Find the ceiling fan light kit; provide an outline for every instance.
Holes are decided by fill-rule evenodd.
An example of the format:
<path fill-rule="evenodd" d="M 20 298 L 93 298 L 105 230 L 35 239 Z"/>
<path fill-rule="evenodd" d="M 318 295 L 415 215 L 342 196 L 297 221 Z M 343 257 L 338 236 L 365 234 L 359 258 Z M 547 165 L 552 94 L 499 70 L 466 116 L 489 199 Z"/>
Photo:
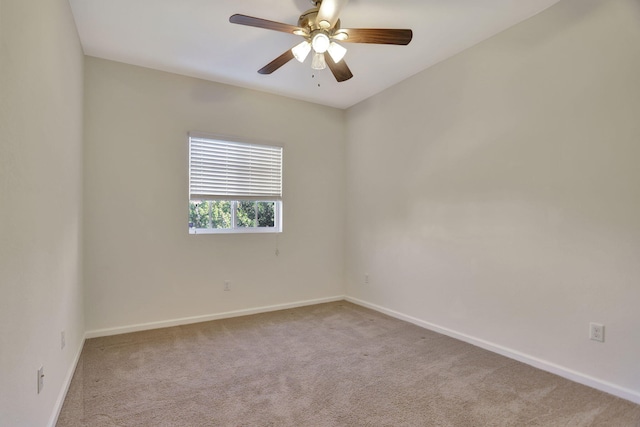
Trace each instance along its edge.
<path fill-rule="evenodd" d="M 313 49 L 313 54 L 311 68 L 318 70 L 324 69 L 328 66 L 337 81 L 341 82 L 349 79 L 354 76 L 343 59 L 348 50 L 334 41 L 344 42 L 401 45 L 408 45 L 412 38 L 412 31 L 408 29 L 340 29 L 339 13 L 349 0 L 311 0 L 315 7 L 304 12 L 300 17 L 296 26 L 239 14 L 232 15 L 228 20 L 232 23 L 285 32 L 304 37 L 306 39 L 287 51 L 258 71 L 261 74 L 270 74 L 294 58 L 302 63 Z"/>
<path fill-rule="evenodd" d="M 323 38 L 314 37 L 312 43 L 306 40 L 295 46 L 290 50 L 297 61 L 303 63 L 313 48 L 314 52 L 312 63 L 312 69 L 320 70 L 326 68 L 326 61 L 323 54 L 327 51 L 335 63 L 340 62 L 348 50 L 335 42 L 329 42 L 328 46 L 326 44 L 329 40 L 318 42 L 316 41 Z"/>

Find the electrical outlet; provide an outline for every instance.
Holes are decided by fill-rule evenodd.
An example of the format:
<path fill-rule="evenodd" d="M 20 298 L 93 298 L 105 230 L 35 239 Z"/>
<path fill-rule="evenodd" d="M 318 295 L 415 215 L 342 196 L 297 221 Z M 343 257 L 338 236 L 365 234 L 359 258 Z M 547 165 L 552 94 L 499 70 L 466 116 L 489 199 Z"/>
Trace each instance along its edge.
<path fill-rule="evenodd" d="M 590 325 L 589 335 L 590 339 L 595 341 L 604 342 L 604 325 L 602 324 L 595 323 L 591 322 Z"/>
<path fill-rule="evenodd" d="M 369 284 L 369 274 L 365 274 L 364 278 L 364 282 L 365 284 Z"/>
<path fill-rule="evenodd" d="M 37 393 L 40 394 L 40 393 L 43 389 L 44 385 L 44 373 L 42 365 L 38 370 L 37 373 Z"/>
<path fill-rule="evenodd" d="M 228 291 L 232 290 L 230 288 L 230 282 L 231 281 L 228 280 L 224 281 L 224 291 Z"/>
<path fill-rule="evenodd" d="M 66 341 L 65 330 L 61 331 L 61 349 L 64 349 L 66 345 Z"/>

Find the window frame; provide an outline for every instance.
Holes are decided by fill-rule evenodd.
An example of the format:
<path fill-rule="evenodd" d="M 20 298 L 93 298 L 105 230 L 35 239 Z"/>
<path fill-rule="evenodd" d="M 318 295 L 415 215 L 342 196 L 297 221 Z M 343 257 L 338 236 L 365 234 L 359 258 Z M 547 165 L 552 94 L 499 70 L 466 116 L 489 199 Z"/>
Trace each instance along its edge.
<path fill-rule="evenodd" d="M 231 228 L 204 228 L 188 227 L 189 234 L 230 234 L 265 233 L 282 233 L 283 225 L 282 212 L 283 208 L 282 187 L 283 177 L 284 149 L 283 145 L 234 137 L 223 135 L 198 132 L 188 132 L 188 168 L 189 180 L 188 203 L 188 224 L 190 224 L 191 201 L 209 202 L 226 201 L 231 202 Z M 266 197 L 262 194 L 222 194 L 218 195 L 214 194 L 207 195 L 200 192 L 194 196 L 192 189 L 193 182 L 192 175 L 194 169 L 192 165 L 192 139 L 207 140 L 214 142 L 227 143 L 231 146 L 243 146 L 247 149 L 263 147 L 268 150 L 279 149 L 276 163 L 279 167 L 278 181 L 279 195 L 269 194 L 277 197 Z M 250 227 L 237 226 L 237 212 L 239 204 L 246 201 L 274 203 L 274 227 L 263 227 L 257 226 L 257 210 L 255 222 L 256 226 Z M 209 205 L 209 216 L 211 213 L 211 205 Z"/>
<path fill-rule="evenodd" d="M 245 200 L 228 200 L 231 204 L 231 228 L 203 228 L 189 227 L 189 234 L 233 234 L 268 233 L 282 233 L 282 217 L 281 213 L 282 207 L 282 200 L 255 200 L 254 202 L 274 202 L 274 227 L 243 227 L 237 225 L 237 216 L 236 212 L 238 203 Z M 224 199 L 216 199 L 214 200 L 202 200 L 202 202 L 216 202 Z"/>

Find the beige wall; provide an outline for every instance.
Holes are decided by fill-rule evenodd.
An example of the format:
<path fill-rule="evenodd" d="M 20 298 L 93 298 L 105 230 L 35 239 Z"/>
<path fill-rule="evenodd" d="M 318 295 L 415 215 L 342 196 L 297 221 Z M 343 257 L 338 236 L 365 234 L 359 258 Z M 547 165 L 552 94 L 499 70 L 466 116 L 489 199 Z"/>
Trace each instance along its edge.
<path fill-rule="evenodd" d="M 347 115 L 347 295 L 413 317 L 417 322 L 448 329 L 450 333 L 640 402 L 640 309 L 640 78 L 640 4 L 633 0 L 564 0 L 546 11 L 350 109 Z M 590 321 L 606 324 L 606 341 L 603 345 L 587 338 Z M 364 284 L 364 275 L 369 274 L 370 284 Z"/>
<path fill-rule="evenodd" d="M 82 81 L 83 56 L 67 0 L 0 0 L 0 426 L 45 426 L 53 420 L 63 397 L 65 381 L 69 378 L 84 335 L 81 272 Z M 41 365 L 45 370 L 45 385 L 41 394 L 37 394 L 37 370 Z M 66 332 L 66 347 L 61 349 L 61 330 Z"/>
<path fill-rule="evenodd" d="M 117 328 L 333 297 L 343 295 L 344 111 L 243 89 L 99 59 L 87 57 L 85 65 L 85 237 L 86 317 L 88 331 Z M 188 235 L 188 157 L 187 131 L 201 131 L 284 145 L 283 217 L 285 230 L 282 234 Z M 231 292 L 223 291 L 225 279 L 231 281 Z"/>
<path fill-rule="evenodd" d="M 83 62 L 68 2 L 0 0 L 0 326 L 0 425 L 46 425 L 54 418 L 84 333 L 333 297 L 346 292 L 349 296 L 479 344 L 640 402 L 639 339 L 640 262 L 639 112 L 640 108 L 640 7 L 635 0 L 564 0 L 549 10 L 354 107 L 346 112 L 242 89 L 92 58 L 84 59 L 84 158 L 82 128 Z M 190 129 L 283 144 L 285 148 L 284 234 L 193 236 L 187 233 L 187 133 Z M 603 345 L 586 339 L 590 320 L 606 324 L 606 341 Z M 44 393 L 36 395 L 36 369 L 44 364 L 46 375 Z M 60 351 L 60 330 L 67 331 L 67 347 Z M 224 279 L 232 282 L 232 292 L 223 292 Z M 85 269 L 84 297 L 81 267 Z"/>

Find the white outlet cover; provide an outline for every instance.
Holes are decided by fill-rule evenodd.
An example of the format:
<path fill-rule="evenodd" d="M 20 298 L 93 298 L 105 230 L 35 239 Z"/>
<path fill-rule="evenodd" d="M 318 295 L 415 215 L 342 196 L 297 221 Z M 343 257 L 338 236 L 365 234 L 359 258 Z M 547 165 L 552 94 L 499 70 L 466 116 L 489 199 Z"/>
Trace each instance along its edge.
<path fill-rule="evenodd" d="M 593 323 L 594 322 L 590 323 L 590 327 L 589 338 L 592 340 L 600 342 L 604 342 L 604 328 L 605 328 L 603 324 Z"/>

